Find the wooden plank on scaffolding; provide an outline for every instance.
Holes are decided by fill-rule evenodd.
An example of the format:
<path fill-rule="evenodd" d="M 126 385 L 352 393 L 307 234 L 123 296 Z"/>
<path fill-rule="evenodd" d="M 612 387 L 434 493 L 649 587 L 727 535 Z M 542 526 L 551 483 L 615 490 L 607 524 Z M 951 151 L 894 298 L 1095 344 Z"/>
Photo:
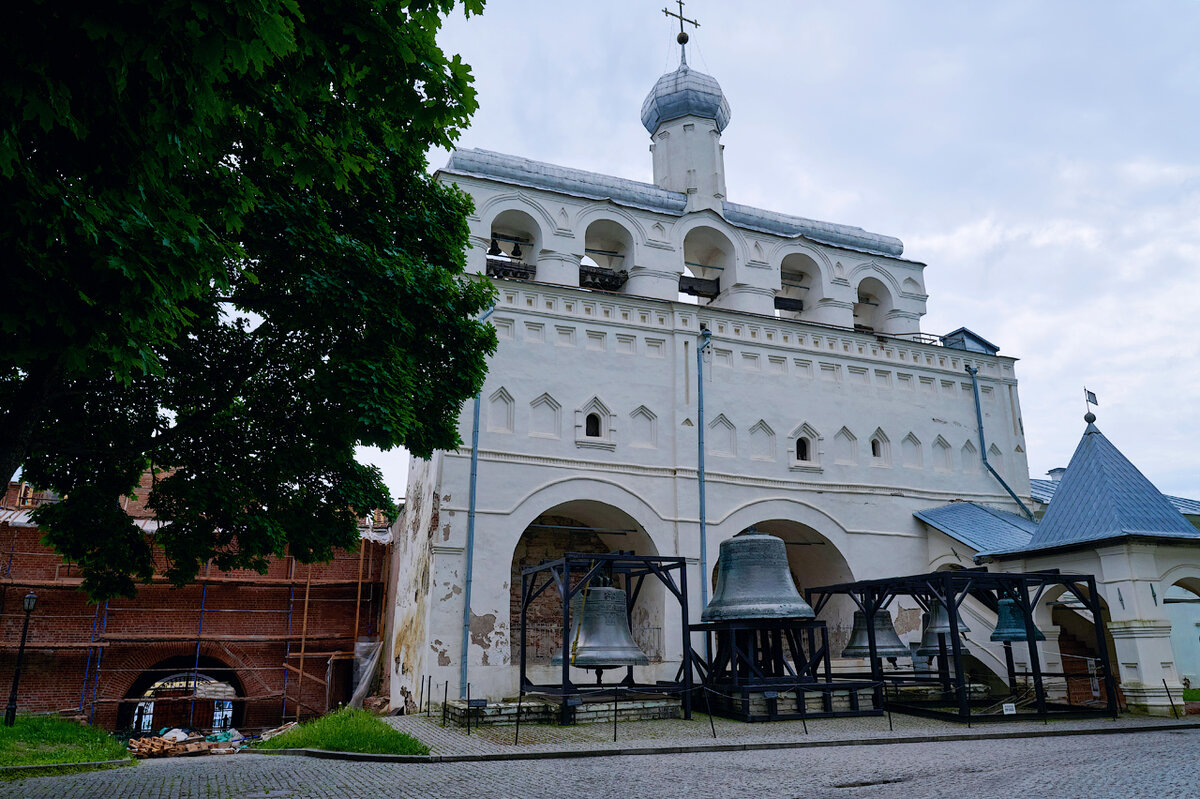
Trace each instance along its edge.
<path fill-rule="evenodd" d="M 302 675 L 305 674 L 304 670 L 294 666 L 285 663 L 284 668 L 294 673 Z M 306 679 L 314 681 L 324 686 L 328 684 L 326 681 L 311 675 L 307 675 Z"/>

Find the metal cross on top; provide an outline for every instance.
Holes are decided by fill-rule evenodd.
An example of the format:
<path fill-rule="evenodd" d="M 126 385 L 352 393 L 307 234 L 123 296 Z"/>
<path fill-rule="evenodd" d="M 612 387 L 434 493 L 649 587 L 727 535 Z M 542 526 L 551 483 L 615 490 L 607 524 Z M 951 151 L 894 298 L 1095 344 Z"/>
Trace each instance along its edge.
<path fill-rule="evenodd" d="M 686 18 L 683 14 L 683 6 L 686 4 L 681 0 L 676 0 L 679 8 L 678 13 L 670 12 L 666 7 L 662 10 L 665 15 L 679 19 L 680 23 L 680 32 L 677 38 L 680 44 L 686 44 L 688 37 L 683 27 L 685 22 L 693 25 L 698 28 L 701 25 L 698 21 Z"/>

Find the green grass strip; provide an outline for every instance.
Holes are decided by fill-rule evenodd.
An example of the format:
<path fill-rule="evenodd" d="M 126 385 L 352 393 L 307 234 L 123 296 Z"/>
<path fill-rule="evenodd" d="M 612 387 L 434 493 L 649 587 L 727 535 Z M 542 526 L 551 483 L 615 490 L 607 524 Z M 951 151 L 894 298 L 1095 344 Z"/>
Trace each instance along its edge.
<path fill-rule="evenodd" d="M 304 748 L 363 753 L 380 754 L 423 755 L 429 753 L 429 748 L 416 739 L 391 727 L 371 713 L 356 708 L 344 708 L 336 712 L 304 722 L 285 733 L 255 745 L 257 749 L 297 749 Z"/>
<path fill-rule="evenodd" d="M 18 716 L 13 727 L 0 726 L 0 766 L 17 766 L 104 761 L 126 759 L 130 757 L 125 745 L 103 730 L 53 716 Z"/>
<path fill-rule="evenodd" d="M 1190 689 L 1183 689 L 1182 693 L 1184 701 L 1200 701 L 1200 689 L 1196 688 Z"/>

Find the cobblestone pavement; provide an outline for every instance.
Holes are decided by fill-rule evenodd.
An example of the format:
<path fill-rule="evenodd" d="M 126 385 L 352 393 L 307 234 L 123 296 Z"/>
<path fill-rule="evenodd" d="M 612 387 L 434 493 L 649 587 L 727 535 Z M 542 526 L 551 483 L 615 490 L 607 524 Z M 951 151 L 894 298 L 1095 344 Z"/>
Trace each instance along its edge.
<path fill-rule="evenodd" d="M 1196 797 L 1200 790 L 1200 730 L 1065 737 L 682 754 L 464 763 L 386 764 L 261 755 L 150 760 L 128 769 L 0 783 L 0 796 L 34 799 L 81 799 L 85 797 L 137 797 L 147 799 L 274 799 L 418 797 L 488 799 L 492 797 L 674 797 L 725 799 L 736 795 L 805 799 L 918 799 L 922 797 L 979 797 L 1052 796 L 1075 799 Z"/>
<path fill-rule="evenodd" d="M 417 797 L 578 797 L 625 796 L 727 799 L 735 795 L 807 799 L 913 799 L 919 797 L 1059 796 L 1068 799 L 1151 796 L 1160 799 L 1198 796 L 1200 786 L 1200 730 L 1178 730 L 1130 734 L 797 749 L 497 762 L 409 764 L 368 763 L 266 755 L 149 760 L 127 769 L 0 783 L 0 796 L 34 799 L 75 799 L 85 797 L 143 797 L 147 799 L 273 799 Z"/>

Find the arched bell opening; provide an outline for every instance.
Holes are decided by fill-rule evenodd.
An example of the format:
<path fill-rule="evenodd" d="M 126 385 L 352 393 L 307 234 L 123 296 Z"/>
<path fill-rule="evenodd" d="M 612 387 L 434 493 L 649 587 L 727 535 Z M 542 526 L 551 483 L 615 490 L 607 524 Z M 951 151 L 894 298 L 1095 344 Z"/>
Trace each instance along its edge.
<path fill-rule="evenodd" d="M 487 256 L 488 274 L 497 277 L 531 278 L 535 276 L 538 258 L 542 248 L 542 235 L 540 226 L 530 214 L 517 209 L 508 209 L 499 213 L 492 221 Z"/>
<path fill-rule="evenodd" d="M 835 584 L 853 582 L 855 578 L 844 556 L 830 540 L 812 528 L 795 521 L 783 519 L 772 519 L 760 522 L 756 526 L 760 531 L 777 536 L 784 541 L 789 570 L 800 594 L 804 597 L 806 589 Z M 838 595 L 831 598 L 818 616 L 827 623 L 830 649 L 836 657 L 848 643 L 853 625 L 853 614 L 857 607 L 848 596 Z"/>
<path fill-rule="evenodd" d="M 1083 705 L 1107 700 L 1104 681 L 1102 677 L 1101 654 L 1097 646 L 1093 615 L 1075 595 L 1060 585 L 1046 590 L 1034 611 L 1034 625 L 1046 635 L 1047 641 L 1039 646 L 1039 653 L 1045 653 L 1045 660 L 1053 662 L 1054 657 L 1062 664 L 1059 669 L 1069 677 L 1047 681 L 1047 693 L 1070 704 Z M 1115 644 L 1110 631 L 1111 620 L 1107 603 L 1102 595 L 1099 600 L 1105 625 L 1105 645 L 1115 680 L 1119 686 L 1120 678 Z M 1014 656 L 1019 671 L 1028 659 L 1026 644 L 1014 644 Z M 1118 695 L 1118 702 L 1123 706 L 1124 698 Z"/>
<path fill-rule="evenodd" d="M 727 285 L 726 275 L 732 276 L 735 263 L 735 247 L 724 234 L 714 228 L 699 226 L 689 231 L 685 237 L 683 251 L 683 272 L 680 284 L 679 301 L 705 304 L 716 298 Z"/>
<path fill-rule="evenodd" d="M 623 286 L 633 265 L 633 254 L 634 250 L 632 234 L 622 225 L 612 220 L 600 219 L 589 224 L 585 232 L 585 248 L 580 264 L 580 286 L 615 291 Z"/>
<path fill-rule="evenodd" d="M 1186 689 L 1200 689 L 1200 577 L 1191 577 L 1178 580 L 1165 589 L 1162 601 L 1165 613 L 1171 624 L 1171 641 L 1176 673 L 1179 681 Z"/>
<path fill-rule="evenodd" d="M 791 253 L 783 258 L 780 268 L 780 287 L 776 294 L 775 303 L 776 315 L 782 318 L 804 320 L 814 319 L 814 311 L 824 297 L 824 290 L 821 280 L 821 272 L 816 262 L 805 253 Z"/>
<path fill-rule="evenodd" d="M 891 333 L 889 326 L 888 316 L 893 309 L 893 300 L 891 292 L 880 280 L 872 277 L 862 279 L 858 286 L 855 302 L 853 306 L 854 328 L 864 332 Z"/>
<path fill-rule="evenodd" d="M 514 664 L 520 660 L 520 645 L 522 572 L 524 568 L 561 558 L 567 553 L 592 553 L 631 552 L 636 555 L 655 556 L 659 554 L 650 537 L 635 519 L 621 509 L 593 500 L 575 500 L 549 508 L 528 525 L 514 549 L 511 566 L 510 595 L 511 654 Z M 551 588 L 532 601 L 527 610 L 526 637 L 526 659 L 531 666 L 549 666 L 554 655 L 562 652 L 562 596 Z M 633 606 L 630 625 L 634 641 L 653 663 L 662 660 L 665 652 L 664 623 L 665 589 L 657 579 L 645 579 Z M 619 575 L 613 585 L 629 592 L 633 590 Z"/>
<path fill-rule="evenodd" d="M 244 703 L 236 700 L 245 696 L 243 687 L 234 670 L 222 661 L 208 656 L 180 655 L 160 661 L 135 680 L 118 709 L 117 728 L 138 733 L 146 733 L 166 727 L 175 727 L 205 731 L 229 729 L 243 724 Z"/>

